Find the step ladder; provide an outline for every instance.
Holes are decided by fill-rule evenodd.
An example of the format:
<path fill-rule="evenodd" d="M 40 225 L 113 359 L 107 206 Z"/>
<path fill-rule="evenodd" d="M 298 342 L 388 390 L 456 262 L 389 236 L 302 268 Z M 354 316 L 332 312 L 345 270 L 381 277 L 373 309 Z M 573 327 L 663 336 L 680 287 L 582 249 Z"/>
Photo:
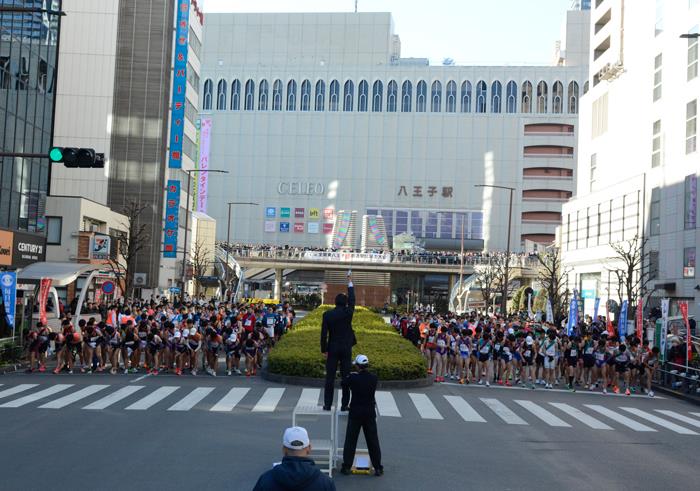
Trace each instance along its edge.
<path fill-rule="evenodd" d="M 336 442 L 335 457 L 335 461 L 342 464 L 343 460 L 344 440 L 344 434 L 341 440 L 340 429 L 342 424 L 344 428 L 347 428 L 347 419 L 350 412 L 335 411 L 335 428 L 334 441 Z M 351 470 L 352 474 L 369 474 L 371 467 L 368 449 L 364 448 L 356 448 L 355 455 Z"/>
<path fill-rule="evenodd" d="M 321 471 L 327 473 L 331 478 L 336 459 L 335 459 L 337 444 L 336 438 L 337 434 L 336 425 L 338 412 L 336 406 L 332 406 L 330 411 L 324 411 L 321 406 L 305 405 L 300 406 L 296 406 L 292 415 L 292 426 L 299 426 L 298 422 L 299 416 L 306 416 L 329 417 L 330 423 L 330 430 L 327 439 L 311 439 L 311 452 L 310 456 L 321 469 Z"/>

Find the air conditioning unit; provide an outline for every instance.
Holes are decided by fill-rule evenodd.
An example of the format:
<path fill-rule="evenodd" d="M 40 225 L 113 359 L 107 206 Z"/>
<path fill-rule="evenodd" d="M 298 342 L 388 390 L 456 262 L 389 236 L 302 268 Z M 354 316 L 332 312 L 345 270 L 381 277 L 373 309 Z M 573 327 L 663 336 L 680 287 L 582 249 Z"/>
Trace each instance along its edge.
<path fill-rule="evenodd" d="M 600 80 L 606 80 L 610 74 L 611 68 L 610 62 L 602 66 L 598 73 L 598 76 Z"/>
<path fill-rule="evenodd" d="M 142 287 L 146 286 L 147 274 L 145 273 L 134 273 L 134 286 L 138 287 Z"/>

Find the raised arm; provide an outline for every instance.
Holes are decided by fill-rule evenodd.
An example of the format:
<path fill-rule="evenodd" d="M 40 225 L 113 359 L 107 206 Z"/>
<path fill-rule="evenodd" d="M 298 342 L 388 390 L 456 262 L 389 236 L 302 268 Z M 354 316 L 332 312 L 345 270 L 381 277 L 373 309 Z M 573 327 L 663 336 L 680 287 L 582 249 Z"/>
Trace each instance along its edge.
<path fill-rule="evenodd" d="M 354 311 L 354 309 L 356 301 L 353 283 L 352 280 L 351 272 L 348 272 L 348 307 L 352 310 Z"/>

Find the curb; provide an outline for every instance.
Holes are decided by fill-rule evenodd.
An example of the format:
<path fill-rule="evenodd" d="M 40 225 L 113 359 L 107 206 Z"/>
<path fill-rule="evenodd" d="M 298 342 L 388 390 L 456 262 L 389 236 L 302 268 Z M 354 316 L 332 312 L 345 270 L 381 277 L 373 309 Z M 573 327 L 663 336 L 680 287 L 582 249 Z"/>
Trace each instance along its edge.
<path fill-rule="evenodd" d="M 288 385 L 300 385 L 310 387 L 324 387 L 325 383 L 324 379 L 304 377 L 283 375 L 271 373 L 266 370 L 262 370 L 261 373 L 262 378 L 268 381 Z M 377 389 L 401 389 L 420 388 L 432 386 L 433 382 L 432 378 L 426 378 L 411 380 L 403 380 L 385 381 L 379 380 Z"/>
<path fill-rule="evenodd" d="M 662 393 L 693 404 L 700 406 L 700 397 L 670 389 L 662 386 L 653 385 L 653 389 L 657 392 Z"/>
<path fill-rule="evenodd" d="M 2 374 L 15 373 L 24 369 L 28 366 L 27 363 L 20 363 L 16 364 L 13 364 L 7 365 L 0 367 L 0 373 Z"/>

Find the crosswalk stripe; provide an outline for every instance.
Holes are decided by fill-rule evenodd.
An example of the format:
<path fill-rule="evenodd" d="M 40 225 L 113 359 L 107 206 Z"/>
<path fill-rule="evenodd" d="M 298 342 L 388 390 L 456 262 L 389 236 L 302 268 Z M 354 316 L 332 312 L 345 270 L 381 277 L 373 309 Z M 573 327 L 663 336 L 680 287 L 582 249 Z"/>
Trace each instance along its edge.
<path fill-rule="evenodd" d="M 679 434 L 690 435 L 698 435 L 696 432 L 659 417 L 636 408 L 626 407 L 621 407 L 621 409 L 637 416 L 643 419 L 658 425 Z"/>
<path fill-rule="evenodd" d="M 13 408 L 20 407 L 52 395 L 67 389 L 73 386 L 73 384 L 57 384 L 55 385 L 43 390 L 3 404 L 0 407 Z"/>
<path fill-rule="evenodd" d="M 444 395 L 444 397 L 453 408 L 462 418 L 465 422 L 486 422 L 486 420 L 477 413 L 470 404 L 465 401 L 462 397 L 456 396 Z"/>
<path fill-rule="evenodd" d="M 692 415 L 700 417 L 700 412 L 692 412 L 689 414 L 693 414 Z"/>
<path fill-rule="evenodd" d="M 515 402 L 550 426 L 555 427 L 571 427 L 571 425 L 567 423 L 549 411 L 531 401 L 523 400 L 515 400 Z"/>
<path fill-rule="evenodd" d="M 317 388 L 304 388 L 298 401 L 296 405 L 297 407 L 306 406 L 319 406 L 319 399 L 321 390 Z"/>
<path fill-rule="evenodd" d="M 126 398 L 145 387 L 146 386 L 133 385 L 135 386 L 126 386 L 109 395 L 86 406 L 82 409 L 91 410 L 102 410 Z"/>
<path fill-rule="evenodd" d="M 180 387 L 176 386 L 164 386 L 159 388 L 147 396 L 126 407 L 126 410 L 146 410 L 176 391 Z"/>
<path fill-rule="evenodd" d="M 214 390 L 214 387 L 200 387 L 195 389 L 182 399 L 169 408 L 168 407 L 168 411 L 188 411 L 204 398 L 210 393 Z"/>
<path fill-rule="evenodd" d="M 499 417 L 507 424 L 518 425 L 528 425 L 528 423 L 517 415 L 497 399 L 485 398 L 479 398 L 485 404 Z"/>
<path fill-rule="evenodd" d="M 564 403 L 560 403 L 550 402 L 549 404 L 564 412 L 570 416 L 578 420 L 593 429 L 612 430 L 612 428 L 604 423 L 592 417 L 576 408 Z"/>
<path fill-rule="evenodd" d="M 232 388 L 229 392 L 210 409 L 210 411 L 219 412 L 227 412 L 232 410 L 240 401 L 247 393 L 251 389 L 247 388 Z"/>
<path fill-rule="evenodd" d="M 258 402 L 252 409 L 253 412 L 273 412 L 277 406 L 280 400 L 284 393 L 285 388 L 268 388 Z"/>
<path fill-rule="evenodd" d="M 413 393 L 409 393 L 409 396 L 421 417 L 421 418 L 426 419 L 431 419 L 442 420 L 443 418 L 430 400 L 425 394 Z"/>
<path fill-rule="evenodd" d="M 51 409 L 60 409 L 96 393 L 110 386 L 108 385 L 90 385 L 76 392 L 52 401 L 38 407 L 40 408 Z"/>
<path fill-rule="evenodd" d="M 390 392 L 386 391 L 376 391 L 375 394 L 375 399 L 380 416 L 387 417 L 401 417 L 401 414 L 399 410 L 395 400 L 393 396 Z"/>
<path fill-rule="evenodd" d="M 657 410 L 655 411 L 665 415 L 676 419 L 695 427 L 700 428 L 700 421 L 672 411 L 668 410 Z"/>
<path fill-rule="evenodd" d="M 645 425 L 637 422 L 616 412 L 599 405 L 594 405 L 588 404 L 585 406 L 611 419 L 622 425 L 639 432 L 656 432 L 656 430 Z"/>
<path fill-rule="evenodd" d="M 27 390 L 37 386 L 39 384 L 20 384 L 20 385 L 0 391 L 0 398 L 8 397 L 13 395 Z"/>

